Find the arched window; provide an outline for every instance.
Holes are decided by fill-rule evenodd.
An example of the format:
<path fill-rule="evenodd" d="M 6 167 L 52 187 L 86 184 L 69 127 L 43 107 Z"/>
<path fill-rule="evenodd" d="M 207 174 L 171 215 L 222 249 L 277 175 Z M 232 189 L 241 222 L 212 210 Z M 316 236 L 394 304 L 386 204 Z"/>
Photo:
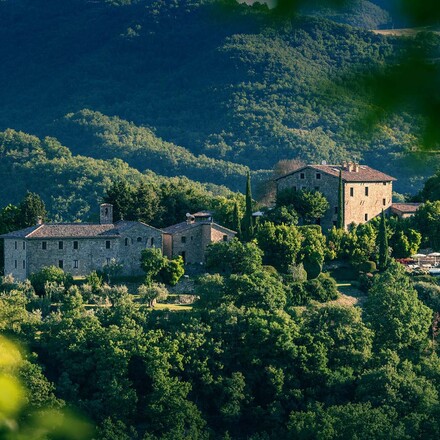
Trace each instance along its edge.
<path fill-rule="evenodd" d="M 137 240 L 137 242 L 142 242 L 142 237 L 138 237 Z"/>
<path fill-rule="evenodd" d="M 125 238 L 125 246 L 128 246 L 129 242 L 129 239 L 127 238 Z"/>

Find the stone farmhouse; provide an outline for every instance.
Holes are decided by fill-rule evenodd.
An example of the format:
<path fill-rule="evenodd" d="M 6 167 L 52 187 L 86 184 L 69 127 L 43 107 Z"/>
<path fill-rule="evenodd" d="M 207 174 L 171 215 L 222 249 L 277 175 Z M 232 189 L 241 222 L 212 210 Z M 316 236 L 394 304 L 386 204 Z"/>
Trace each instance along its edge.
<path fill-rule="evenodd" d="M 24 280 L 31 274 L 46 266 L 55 266 L 59 267 L 75 276 L 87 275 L 94 270 L 101 270 L 114 259 L 123 265 L 121 275 L 139 275 L 143 273 L 140 264 L 140 252 L 147 247 L 157 247 L 162 249 L 162 231 L 141 222 L 125 221 L 119 221 L 113 224 L 113 205 L 103 203 L 100 207 L 100 224 L 80 223 L 41 223 L 25 229 L 5 234 L 0 237 L 4 239 L 5 274 L 12 274 L 16 280 Z"/>
<path fill-rule="evenodd" d="M 364 223 L 379 215 L 383 210 L 388 212 L 392 206 L 392 184 L 396 179 L 386 174 L 365 165 L 349 162 L 345 162 L 341 165 L 309 165 L 302 167 L 276 179 L 277 192 L 289 188 L 296 190 L 313 190 L 320 191 L 327 199 L 331 206 L 323 218 L 316 219 L 316 223 L 321 225 L 324 230 L 330 229 L 337 221 L 338 212 L 339 178 L 340 171 L 342 176 L 344 209 L 343 222 L 345 228 L 352 223 L 359 224 Z"/>
<path fill-rule="evenodd" d="M 170 227 L 163 231 L 141 222 L 121 220 L 113 223 L 113 205 L 104 203 L 100 207 L 100 220 L 99 224 L 85 223 L 40 223 L 31 227 L 0 236 L 4 240 L 5 274 L 12 274 L 16 280 L 24 280 L 31 274 L 46 266 L 56 266 L 75 276 L 84 276 L 95 270 L 101 270 L 114 259 L 122 266 L 121 276 L 134 276 L 143 274 L 140 264 L 141 251 L 146 248 L 160 248 L 165 255 L 172 257 L 180 254 L 187 263 L 204 263 L 206 246 L 212 242 L 233 239 L 235 232 L 214 223 L 212 217 L 203 212 L 188 216 L 187 221 Z"/>
<path fill-rule="evenodd" d="M 213 221 L 213 214 L 207 210 L 193 214 L 187 214 L 186 221 L 177 224 L 163 229 L 163 248 L 164 254 L 170 258 L 181 255 L 186 264 L 199 264 L 205 262 L 205 255 L 207 247 L 210 243 L 222 241 L 229 241 L 235 237 L 236 232 L 229 229 L 218 224 Z"/>

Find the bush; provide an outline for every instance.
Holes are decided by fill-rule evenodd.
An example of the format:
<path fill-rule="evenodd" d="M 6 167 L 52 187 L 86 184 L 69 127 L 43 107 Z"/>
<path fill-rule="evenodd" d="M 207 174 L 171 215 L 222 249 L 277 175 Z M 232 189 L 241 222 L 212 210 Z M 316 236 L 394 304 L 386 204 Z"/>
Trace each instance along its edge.
<path fill-rule="evenodd" d="M 417 282 L 413 284 L 416 290 L 419 298 L 423 303 L 436 312 L 440 312 L 440 286 L 436 284 L 432 283 L 424 282 Z"/>
<path fill-rule="evenodd" d="M 305 288 L 305 283 L 301 282 L 292 282 L 286 290 L 286 307 L 302 306 L 306 305 L 309 301 L 309 295 Z"/>
<path fill-rule="evenodd" d="M 62 269 L 55 266 L 49 266 L 47 267 L 43 267 L 41 270 L 30 275 L 29 279 L 37 294 L 41 296 L 45 295 L 46 293 L 45 287 L 46 283 L 52 283 L 63 284 L 65 289 L 68 289 L 73 283 L 73 279 L 71 275 L 65 273 Z"/>
<path fill-rule="evenodd" d="M 335 280 L 325 273 L 321 273 L 317 278 L 309 280 L 304 284 L 305 289 L 310 299 L 315 300 L 320 302 L 324 302 L 332 300 L 337 299 L 339 295 L 336 284 Z"/>
<path fill-rule="evenodd" d="M 373 261 L 366 261 L 362 263 L 361 263 L 359 267 L 359 269 L 361 272 L 368 273 L 372 273 L 377 271 L 376 263 Z"/>
<path fill-rule="evenodd" d="M 368 272 L 369 273 L 361 273 L 359 276 L 359 289 L 367 294 L 373 283 L 374 274 L 373 276 L 373 274 Z"/>
<path fill-rule="evenodd" d="M 179 256 L 171 260 L 166 259 L 164 266 L 159 273 L 159 277 L 162 282 L 168 285 L 172 286 L 176 285 L 184 274 L 185 270 L 184 269 L 184 262 L 181 256 Z"/>
<path fill-rule="evenodd" d="M 303 263 L 304 264 L 304 268 L 307 274 L 307 279 L 311 280 L 315 279 L 321 274 L 322 270 L 322 265 L 317 262 L 317 261 L 305 259 Z"/>

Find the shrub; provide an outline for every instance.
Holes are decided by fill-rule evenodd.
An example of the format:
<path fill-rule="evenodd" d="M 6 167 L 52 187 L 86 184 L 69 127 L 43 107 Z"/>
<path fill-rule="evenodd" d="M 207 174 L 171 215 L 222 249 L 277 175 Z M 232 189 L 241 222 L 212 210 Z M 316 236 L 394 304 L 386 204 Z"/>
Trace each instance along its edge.
<path fill-rule="evenodd" d="M 339 295 L 336 284 L 335 280 L 325 273 L 321 273 L 317 278 L 309 280 L 304 284 L 305 289 L 310 299 L 315 300 L 321 302 L 325 302 L 331 300 L 337 299 Z"/>
<path fill-rule="evenodd" d="M 366 261 L 362 263 L 361 263 L 359 267 L 359 269 L 361 272 L 368 273 L 372 273 L 376 271 L 377 271 L 376 263 L 373 261 Z"/>
<path fill-rule="evenodd" d="M 30 275 L 29 279 L 37 294 L 41 296 L 46 294 L 45 286 L 47 282 L 52 283 L 63 284 L 65 289 L 68 289 L 73 283 L 73 279 L 71 275 L 65 273 L 62 269 L 55 266 L 50 266 L 44 267 L 41 270 Z"/>
<path fill-rule="evenodd" d="M 286 290 L 286 303 L 287 307 L 297 306 L 301 306 L 306 305 L 309 301 L 309 295 L 305 288 L 305 283 L 301 282 L 292 282 Z"/>
<path fill-rule="evenodd" d="M 184 262 L 182 257 L 179 256 L 171 260 L 166 259 L 164 266 L 159 273 L 159 277 L 163 283 L 173 286 L 176 285 L 184 274 L 185 270 L 184 269 Z"/>

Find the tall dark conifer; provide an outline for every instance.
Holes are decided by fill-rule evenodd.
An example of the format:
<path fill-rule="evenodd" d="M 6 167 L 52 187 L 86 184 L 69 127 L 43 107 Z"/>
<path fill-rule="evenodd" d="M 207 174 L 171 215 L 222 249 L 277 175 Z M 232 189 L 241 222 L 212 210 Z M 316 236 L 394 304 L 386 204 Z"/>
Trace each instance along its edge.
<path fill-rule="evenodd" d="M 339 175 L 338 199 L 338 203 L 337 222 L 337 228 L 339 229 L 343 229 L 344 227 L 344 202 L 343 187 L 342 174 L 342 170 L 340 170 Z"/>
<path fill-rule="evenodd" d="M 386 221 L 384 211 L 382 210 L 377 240 L 378 240 L 379 253 L 378 262 L 378 266 L 380 270 L 384 270 L 388 267 L 389 261 L 389 251 L 387 231 Z"/>
<path fill-rule="evenodd" d="M 237 200 L 234 205 L 233 218 L 233 227 L 232 229 L 236 231 L 238 237 L 241 237 L 241 221 L 238 203 Z"/>
<path fill-rule="evenodd" d="M 21 227 L 27 227 L 35 225 L 39 220 L 44 221 L 46 220 L 47 213 L 44 202 L 38 194 L 30 192 L 27 192 L 24 198 L 21 202 L 19 206 L 19 222 Z"/>
<path fill-rule="evenodd" d="M 252 206 L 252 198 L 251 187 L 250 174 L 248 171 L 247 175 L 246 192 L 246 201 L 245 214 L 243 220 L 243 224 L 242 235 L 244 240 L 247 241 L 251 240 L 253 235 L 253 229 Z"/>

